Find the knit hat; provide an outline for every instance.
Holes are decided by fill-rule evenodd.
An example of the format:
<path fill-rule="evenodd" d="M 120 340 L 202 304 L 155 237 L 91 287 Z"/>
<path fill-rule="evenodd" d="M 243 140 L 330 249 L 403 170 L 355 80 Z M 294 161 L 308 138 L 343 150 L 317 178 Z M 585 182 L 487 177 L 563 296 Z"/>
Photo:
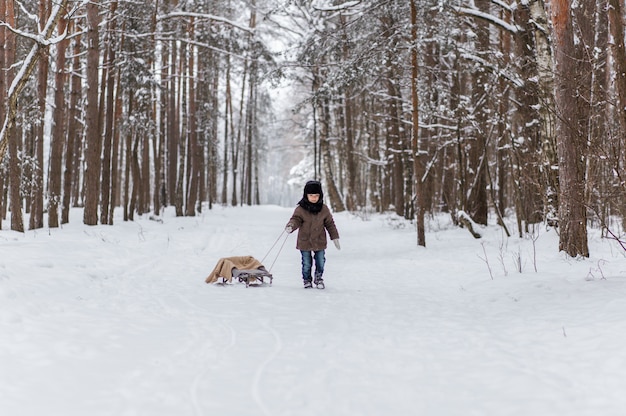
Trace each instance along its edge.
<path fill-rule="evenodd" d="M 308 181 L 305 186 L 304 189 L 304 194 L 305 198 L 307 194 L 319 194 L 321 198 L 322 196 L 323 198 L 322 184 L 318 181 Z"/>

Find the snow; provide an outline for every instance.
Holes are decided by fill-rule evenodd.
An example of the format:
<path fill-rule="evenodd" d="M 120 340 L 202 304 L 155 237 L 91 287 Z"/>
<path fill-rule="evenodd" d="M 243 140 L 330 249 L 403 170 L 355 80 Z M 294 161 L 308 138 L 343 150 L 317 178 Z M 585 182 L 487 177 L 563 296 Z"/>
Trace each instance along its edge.
<path fill-rule="evenodd" d="M 293 235 L 280 235 L 293 209 L 274 206 L 215 208 L 193 218 L 177 218 L 169 211 L 157 222 L 145 216 L 129 223 L 117 218 L 115 226 L 82 226 L 82 211 L 72 211 L 71 222 L 60 229 L 0 233 L 0 414 L 13 416 L 250 415 L 530 415 L 607 416 L 623 414 L 626 404 L 626 286 L 624 254 L 617 244 L 590 231 L 590 259 L 572 259 L 559 252 L 556 233 L 541 226 L 528 238 L 506 237 L 496 224 L 479 228 L 482 239 L 473 239 L 467 230 L 454 228 L 444 216 L 428 220 L 427 248 L 417 247 L 414 226 L 391 215 L 335 213 L 343 250 L 327 249 L 326 290 L 303 290 L 299 275 L 300 261 Z M 264 262 L 274 275 L 274 284 L 247 288 L 243 284 L 208 285 L 203 282 L 221 256 L 252 255 Z"/>

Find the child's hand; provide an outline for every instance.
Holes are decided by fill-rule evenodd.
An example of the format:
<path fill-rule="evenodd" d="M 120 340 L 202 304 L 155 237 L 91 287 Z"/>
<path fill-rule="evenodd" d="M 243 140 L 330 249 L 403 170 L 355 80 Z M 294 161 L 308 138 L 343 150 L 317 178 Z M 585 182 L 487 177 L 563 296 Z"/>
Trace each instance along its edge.
<path fill-rule="evenodd" d="M 285 232 L 287 232 L 289 234 L 293 232 L 293 227 L 291 225 L 287 225 L 285 228 Z"/>
<path fill-rule="evenodd" d="M 336 239 L 332 240 L 335 246 L 338 250 L 341 250 L 340 243 L 339 244 L 339 239 Z"/>

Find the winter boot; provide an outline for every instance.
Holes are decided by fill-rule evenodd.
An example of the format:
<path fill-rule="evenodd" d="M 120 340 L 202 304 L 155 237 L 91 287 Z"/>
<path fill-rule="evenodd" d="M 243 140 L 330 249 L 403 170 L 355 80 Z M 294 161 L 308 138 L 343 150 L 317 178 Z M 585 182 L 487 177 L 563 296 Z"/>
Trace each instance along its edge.
<path fill-rule="evenodd" d="M 325 288 L 324 281 L 321 275 L 316 275 L 315 278 L 314 282 L 317 288 L 319 289 L 323 289 Z"/>
<path fill-rule="evenodd" d="M 305 280 L 303 281 L 304 283 L 304 288 L 307 289 L 312 288 L 312 284 L 311 280 Z"/>

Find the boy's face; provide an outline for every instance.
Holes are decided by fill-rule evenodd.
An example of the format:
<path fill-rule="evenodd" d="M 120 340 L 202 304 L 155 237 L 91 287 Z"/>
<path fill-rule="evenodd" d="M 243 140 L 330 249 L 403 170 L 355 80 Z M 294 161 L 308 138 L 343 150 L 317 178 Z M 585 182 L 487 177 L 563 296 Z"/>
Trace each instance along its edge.
<path fill-rule="evenodd" d="M 320 194 L 307 194 L 307 198 L 310 203 L 314 204 L 318 202 L 320 198 Z"/>

